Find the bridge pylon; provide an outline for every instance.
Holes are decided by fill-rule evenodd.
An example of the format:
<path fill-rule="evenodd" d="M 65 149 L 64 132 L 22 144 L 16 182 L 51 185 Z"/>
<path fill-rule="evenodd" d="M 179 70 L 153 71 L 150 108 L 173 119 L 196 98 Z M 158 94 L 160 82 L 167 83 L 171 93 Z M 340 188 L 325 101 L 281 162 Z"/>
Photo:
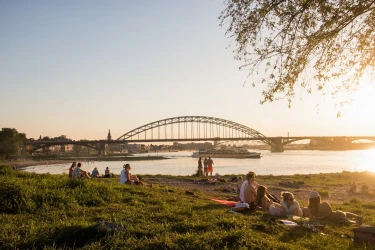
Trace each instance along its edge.
<path fill-rule="evenodd" d="M 105 156 L 107 153 L 107 149 L 108 143 L 107 145 L 104 141 L 100 141 L 99 143 L 99 147 L 98 154 L 100 156 Z"/>
<path fill-rule="evenodd" d="M 282 138 L 273 138 L 275 139 L 271 139 L 272 143 L 271 148 L 271 152 L 284 152 L 284 150 Z"/>

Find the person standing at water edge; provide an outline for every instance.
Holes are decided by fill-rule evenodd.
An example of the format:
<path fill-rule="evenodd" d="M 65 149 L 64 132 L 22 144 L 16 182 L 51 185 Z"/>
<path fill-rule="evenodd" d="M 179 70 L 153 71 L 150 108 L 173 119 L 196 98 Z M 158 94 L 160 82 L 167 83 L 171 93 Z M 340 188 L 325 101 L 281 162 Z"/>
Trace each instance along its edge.
<path fill-rule="evenodd" d="M 214 163 L 212 159 L 211 158 L 210 156 L 207 161 L 207 176 L 209 172 L 211 177 L 212 177 L 213 169 L 213 165 Z"/>
<path fill-rule="evenodd" d="M 207 169 L 207 158 L 205 158 L 203 162 L 204 166 L 204 176 L 208 176 Z"/>
<path fill-rule="evenodd" d="M 203 174 L 203 169 L 202 171 L 203 167 L 202 163 L 202 159 L 203 158 L 199 157 L 198 164 L 198 173 L 197 174 L 198 176 L 202 176 Z"/>

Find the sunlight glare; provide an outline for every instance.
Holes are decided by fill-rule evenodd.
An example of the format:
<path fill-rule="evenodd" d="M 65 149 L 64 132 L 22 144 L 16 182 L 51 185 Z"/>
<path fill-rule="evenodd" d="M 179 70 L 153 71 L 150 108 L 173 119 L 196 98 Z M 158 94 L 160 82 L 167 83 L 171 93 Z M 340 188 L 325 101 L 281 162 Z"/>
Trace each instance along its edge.
<path fill-rule="evenodd" d="M 363 154 L 363 157 L 360 164 L 363 168 L 363 169 L 368 171 L 375 172 L 375 149 L 370 149 L 372 150 L 365 150 Z"/>

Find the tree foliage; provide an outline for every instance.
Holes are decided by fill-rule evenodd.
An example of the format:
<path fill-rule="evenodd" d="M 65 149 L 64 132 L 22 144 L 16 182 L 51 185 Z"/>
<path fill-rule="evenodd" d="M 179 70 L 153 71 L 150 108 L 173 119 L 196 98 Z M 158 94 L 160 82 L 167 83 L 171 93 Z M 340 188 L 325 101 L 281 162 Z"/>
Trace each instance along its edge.
<path fill-rule="evenodd" d="M 226 7 L 222 12 L 219 18 L 222 26 L 227 27 L 226 34 L 235 39 L 235 58 L 245 63 L 240 68 L 249 70 L 249 77 L 247 81 L 251 81 L 253 86 L 259 83 L 267 84 L 262 93 L 261 103 L 269 102 L 286 97 L 290 106 L 295 94 L 295 88 L 300 85 L 310 93 L 315 90 L 331 93 L 333 97 L 340 97 L 344 93 L 353 93 L 358 89 L 360 79 L 365 73 L 373 78 L 373 71 L 375 64 L 375 1 L 346 0 L 225 0 Z M 345 98 L 339 105 L 349 100 Z"/>
<path fill-rule="evenodd" d="M 23 147 L 23 144 L 26 139 L 26 135 L 23 133 L 18 133 L 17 129 L 11 128 L 3 128 L 0 132 L 0 158 L 9 158 L 9 156 L 19 156 L 21 152 L 21 148 Z"/>

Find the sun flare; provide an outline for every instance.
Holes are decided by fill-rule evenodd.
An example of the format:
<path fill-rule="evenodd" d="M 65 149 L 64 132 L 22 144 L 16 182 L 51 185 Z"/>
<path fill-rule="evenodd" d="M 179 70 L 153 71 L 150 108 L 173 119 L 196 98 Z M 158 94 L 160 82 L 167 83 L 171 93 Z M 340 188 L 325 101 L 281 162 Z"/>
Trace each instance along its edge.
<path fill-rule="evenodd" d="M 373 150 L 365 150 L 363 154 L 363 157 L 360 163 L 360 164 L 363 168 L 363 169 L 368 171 L 375 172 L 375 149 L 371 149 Z"/>

